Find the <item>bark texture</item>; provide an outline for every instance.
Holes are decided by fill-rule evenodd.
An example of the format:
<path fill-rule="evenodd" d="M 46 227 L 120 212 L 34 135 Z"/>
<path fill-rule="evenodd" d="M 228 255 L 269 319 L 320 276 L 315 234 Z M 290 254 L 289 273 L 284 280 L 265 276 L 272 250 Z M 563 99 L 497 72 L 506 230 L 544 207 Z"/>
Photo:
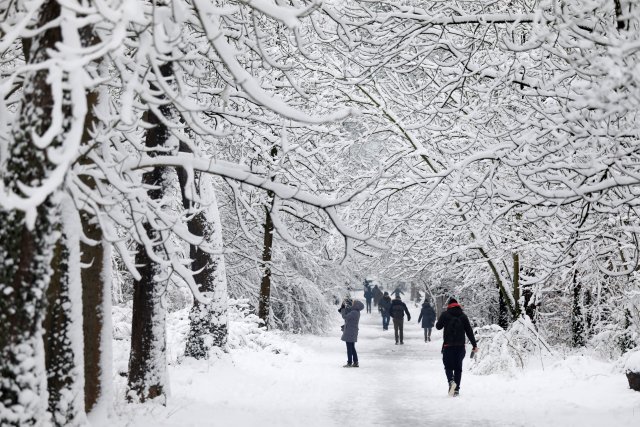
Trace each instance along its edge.
<path fill-rule="evenodd" d="M 51 264 L 53 273 L 47 292 L 48 307 L 44 325 L 45 358 L 47 375 L 48 407 L 54 426 L 79 426 L 87 419 L 84 414 L 83 379 L 80 353 L 82 348 L 79 299 L 80 275 L 79 271 L 78 238 L 66 228 L 63 220 L 56 224 L 56 243 Z"/>
<path fill-rule="evenodd" d="M 161 234 L 146 220 L 143 225 L 145 234 L 154 244 L 154 249 L 139 245 L 135 261 L 141 278 L 134 283 L 132 327 L 128 382 L 128 400 L 142 402 L 154 399 L 166 400 L 166 318 L 162 300 L 166 285 L 158 280 L 163 277 L 163 267 L 150 256 L 147 250 L 153 250 L 161 244 Z M 153 126 L 147 131 L 145 143 L 150 156 L 157 155 L 158 151 L 166 148 L 170 133 L 167 128 L 153 112 L 148 111 L 148 122 Z M 151 202 L 161 203 L 168 184 L 166 180 L 167 167 L 154 167 L 144 173 L 142 179 L 143 186 L 148 189 L 147 193 Z M 171 76 L 171 64 L 165 64 L 160 67 L 162 75 L 156 77 L 165 78 Z M 166 118 L 170 117 L 170 107 L 165 105 L 160 107 L 160 113 Z M 158 87 L 151 83 L 150 87 L 152 91 L 157 91 Z"/>
<path fill-rule="evenodd" d="M 212 301 L 208 304 L 204 304 L 196 300 L 190 312 L 190 328 L 186 339 L 185 356 L 200 359 L 205 359 L 209 357 L 211 348 L 222 348 L 226 345 L 228 333 L 227 310 L 227 291 L 226 274 L 223 255 L 205 252 L 197 245 L 190 245 L 191 269 L 196 272 L 194 279 L 201 293 Z M 179 170 L 178 174 L 184 208 L 190 216 L 188 223 L 188 228 L 191 233 L 202 238 L 203 242 L 208 243 L 218 251 L 222 251 L 222 230 L 217 206 L 217 202 L 212 185 L 208 185 L 211 178 L 197 173 L 194 178 L 192 192 L 201 203 L 206 203 L 206 207 L 194 202 L 189 198 L 187 190 L 188 182 L 186 170 Z M 186 145 L 181 145 L 181 151 L 190 152 Z"/>
<path fill-rule="evenodd" d="M 263 243 L 263 251 L 262 260 L 263 274 L 261 282 L 259 300 L 259 307 L 258 314 L 259 318 L 263 320 L 266 327 L 269 328 L 269 321 L 271 293 L 271 266 L 273 242 L 274 224 L 271 215 L 270 208 L 265 208 L 264 236 Z M 274 194 L 270 192 L 269 195 L 273 201 Z"/>
<path fill-rule="evenodd" d="M 45 318 L 47 290 L 51 276 L 51 261 L 55 241 L 52 239 L 55 207 L 49 197 L 28 217 L 22 210 L 0 211 L 0 309 L 0 426 L 26 426 L 46 422 L 46 401 L 42 323 Z M 20 183 L 37 187 L 55 166 L 49 162 L 45 149 L 40 149 L 33 144 L 33 134 L 43 135 L 51 125 L 54 105 L 52 91 L 47 79 L 49 74 L 47 69 L 26 72 L 22 104 L 20 108 L 18 121 L 8 148 L 9 157 L 2 171 L 2 179 L 6 189 L 21 195 Z M 54 50 L 56 44 L 62 40 L 60 29 L 54 26 L 40 33 L 23 45 L 25 49 L 25 57 L 30 64 L 40 63 L 48 59 L 48 50 Z M 50 0 L 43 3 L 36 24 L 41 29 L 61 14 L 58 2 Z M 54 138 L 50 147 L 60 146 L 60 134 Z"/>

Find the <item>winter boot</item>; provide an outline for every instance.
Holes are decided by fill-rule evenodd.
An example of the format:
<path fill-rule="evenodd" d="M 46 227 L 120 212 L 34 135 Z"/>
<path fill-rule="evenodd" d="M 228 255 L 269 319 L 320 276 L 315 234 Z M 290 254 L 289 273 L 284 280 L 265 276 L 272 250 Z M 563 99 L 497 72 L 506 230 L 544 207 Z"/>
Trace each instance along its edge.
<path fill-rule="evenodd" d="M 449 383 L 448 395 L 452 397 L 453 397 L 456 391 L 457 383 L 456 385 L 455 381 L 451 380 Z"/>
<path fill-rule="evenodd" d="M 458 397 L 459 395 L 459 390 L 455 390 L 453 396 L 454 397 Z"/>
<path fill-rule="evenodd" d="M 346 363 L 348 364 L 343 365 L 344 368 L 351 368 L 353 366 L 351 362 Z"/>
<path fill-rule="evenodd" d="M 359 363 L 358 362 L 354 362 L 352 366 L 353 368 L 357 368 L 359 367 Z"/>

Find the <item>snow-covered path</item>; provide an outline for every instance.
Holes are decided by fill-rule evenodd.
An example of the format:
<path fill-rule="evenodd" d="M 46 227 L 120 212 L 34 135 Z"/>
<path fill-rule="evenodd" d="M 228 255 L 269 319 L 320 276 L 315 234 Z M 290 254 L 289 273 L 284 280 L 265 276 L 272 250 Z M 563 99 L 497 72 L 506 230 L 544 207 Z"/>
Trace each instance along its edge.
<path fill-rule="evenodd" d="M 537 372 L 527 372 L 514 380 L 500 375 L 479 376 L 464 371 L 460 398 L 449 398 L 446 393 L 447 387 L 440 357 L 440 334 L 434 332 L 434 342 L 424 343 L 422 330 L 417 323 L 417 309 L 413 308 L 412 322 L 405 323 L 405 345 L 394 345 L 393 329 L 382 331 L 378 313 L 362 314 L 358 347 L 361 368 L 343 369 L 346 358 L 346 347 L 340 340 L 339 323 L 334 333 L 326 336 L 296 336 L 286 355 L 251 351 L 235 351 L 232 357 L 216 361 L 210 365 L 191 361 L 170 368 L 172 394 L 167 407 L 151 406 L 124 406 L 119 416 L 122 425 L 139 426 L 200 426 L 321 427 L 350 425 L 367 426 L 422 426 L 426 425 L 485 426 L 640 426 L 640 394 L 628 389 L 623 375 L 611 373 L 611 365 L 580 357 L 563 361 L 561 365 Z"/>

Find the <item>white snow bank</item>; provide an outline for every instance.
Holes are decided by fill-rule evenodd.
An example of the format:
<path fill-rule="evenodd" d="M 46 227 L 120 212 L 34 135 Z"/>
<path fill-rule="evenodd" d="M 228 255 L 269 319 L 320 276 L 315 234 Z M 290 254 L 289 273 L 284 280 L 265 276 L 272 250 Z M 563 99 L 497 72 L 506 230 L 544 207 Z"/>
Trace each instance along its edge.
<path fill-rule="evenodd" d="M 637 350 L 631 353 L 626 362 L 624 368 L 625 372 L 631 372 L 640 373 L 640 349 L 637 349 Z"/>

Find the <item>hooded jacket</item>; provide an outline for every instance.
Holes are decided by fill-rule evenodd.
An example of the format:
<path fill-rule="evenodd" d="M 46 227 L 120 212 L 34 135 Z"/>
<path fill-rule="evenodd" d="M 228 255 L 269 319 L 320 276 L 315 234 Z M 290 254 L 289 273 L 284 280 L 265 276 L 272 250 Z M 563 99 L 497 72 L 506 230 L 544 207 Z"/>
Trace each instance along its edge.
<path fill-rule="evenodd" d="M 358 333 L 359 327 L 360 311 L 364 308 L 364 304 L 358 300 L 354 300 L 352 307 L 345 307 L 340 309 L 340 312 L 345 322 L 344 327 L 343 333 L 341 339 L 346 342 L 357 342 Z"/>
<path fill-rule="evenodd" d="M 456 346 L 465 346 L 465 333 L 474 348 L 477 346 L 476 340 L 468 318 L 458 303 L 448 305 L 447 310 L 442 313 L 436 324 L 436 329 L 440 330 L 444 328 L 443 339 L 443 347 Z"/>
<path fill-rule="evenodd" d="M 432 306 L 428 302 L 424 302 L 422 306 L 420 314 L 418 320 L 418 322 L 422 321 L 421 328 L 433 328 L 436 318 L 436 314 Z"/>
<path fill-rule="evenodd" d="M 379 304 L 380 310 L 382 315 L 384 316 L 388 316 L 390 315 L 391 299 L 389 295 L 385 295 L 380 301 Z"/>

